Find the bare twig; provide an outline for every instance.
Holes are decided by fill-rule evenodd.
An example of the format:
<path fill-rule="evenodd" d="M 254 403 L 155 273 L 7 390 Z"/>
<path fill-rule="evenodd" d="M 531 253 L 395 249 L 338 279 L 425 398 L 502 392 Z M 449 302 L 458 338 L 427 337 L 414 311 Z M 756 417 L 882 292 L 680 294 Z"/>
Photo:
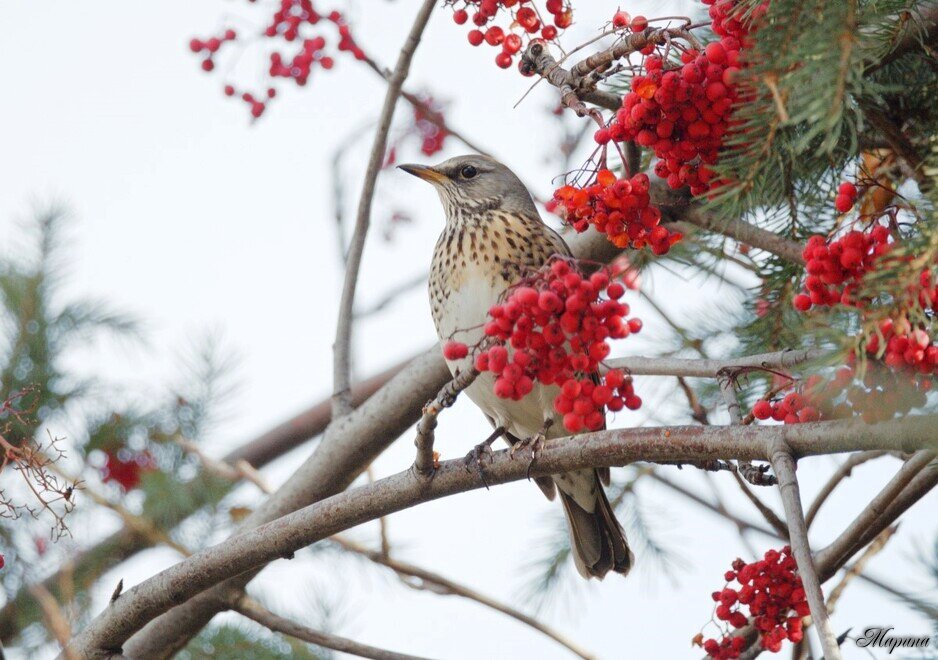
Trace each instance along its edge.
<path fill-rule="evenodd" d="M 840 649 L 831 625 L 828 611 L 826 607 L 820 581 L 809 544 L 807 529 L 803 515 L 798 482 L 795 473 L 795 463 L 790 450 L 781 440 L 770 445 L 768 451 L 773 469 L 778 479 L 789 531 L 790 542 L 824 655 L 827 660 L 837 660 L 841 658 Z"/>
<path fill-rule="evenodd" d="M 402 86 L 408 74 L 413 56 L 435 4 L 435 0 L 424 0 L 402 49 L 390 79 L 371 152 L 365 173 L 353 234 L 349 245 L 345 276 L 341 298 L 334 345 L 333 402 L 333 418 L 340 418 L 352 410 L 350 387 L 351 379 L 351 343 L 354 300 L 365 241 L 370 223 L 371 208 L 377 177 L 385 158 L 388 134 Z"/>
<path fill-rule="evenodd" d="M 472 589 L 435 573 L 398 559 L 392 559 L 342 536 L 334 536 L 330 539 L 345 549 L 363 556 L 394 571 L 403 578 L 415 578 L 421 582 L 415 584 L 405 579 L 407 586 L 419 588 L 428 588 L 435 593 L 456 595 L 476 602 L 508 616 L 542 633 L 565 647 L 578 656 L 585 659 L 594 657 L 593 655 L 542 622 L 508 605 L 495 600 Z"/>
<path fill-rule="evenodd" d="M 732 425 L 738 425 L 742 423 L 742 416 L 735 384 L 735 372 L 733 368 L 725 367 L 717 372 L 717 377 L 722 395 L 728 411 Z M 778 482 L 775 477 L 766 474 L 767 466 L 758 467 L 747 461 L 737 461 L 738 473 L 744 479 L 750 483 L 762 486 L 773 485 Z M 740 480 L 740 485 L 744 492 L 773 526 L 781 522 L 776 517 L 773 523 L 772 516 L 766 515 L 765 508 L 755 495 L 750 492 Z"/>
<path fill-rule="evenodd" d="M 389 651 L 357 642 L 353 640 L 312 629 L 299 623 L 271 612 L 254 599 L 247 596 L 243 596 L 230 605 L 233 610 L 269 629 L 316 645 L 360 657 L 378 660 L 421 660 L 421 657 Z"/>
<path fill-rule="evenodd" d="M 868 461 L 887 455 L 890 452 L 878 451 L 862 452 L 849 456 L 834 473 L 821 489 L 809 507 L 805 517 L 806 526 L 810 527 L 821 507 L 839 484 L 846 478 L 850 476 L 854 468 Z"/>
<path fill-rule="evenodd" d="M 432 474 L 434 467 L 433 445 L 434 441 L 434 431 L 437 425 L 437 419 L 442 410 L 451 406 L 455 403 L 457 396 L 477 378 L 479 373 L 473 366 L 456 376 L 440 390 L 437 396 L 424 407 L 422 417 L 417 426 L 417 435 L 415 439 L 417 450 L 414 467 L 417 472 L 424 475 Z"/>
<path fill-rule="evenodd" d="M 742 368 L 787 369 L 824 356 L 824 351 L 809 349 L 805 350 L 788 350 L 729 359 L 696 359 L 667 357 L 659 358 L 631 357 L 608 360 L 605 365 L 609 369 L 625 369 L 634 375 L 667 375 L 672 376 L 717 378 L 720 371 L 725 370 L 731 371 Z"/>

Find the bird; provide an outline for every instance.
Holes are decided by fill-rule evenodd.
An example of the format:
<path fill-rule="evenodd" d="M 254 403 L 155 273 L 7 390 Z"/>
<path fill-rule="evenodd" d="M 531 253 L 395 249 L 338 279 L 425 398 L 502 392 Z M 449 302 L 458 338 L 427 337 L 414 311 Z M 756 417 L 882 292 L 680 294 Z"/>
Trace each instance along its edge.
<path fill-rule="evenodd" d="M 497 303 L 508 288 L 556 256 L 572 257 L 572 252 L 560 235 L 544 223 L 528 190 L 516 174 L 499 161 L 484 155 L 463 155 L 432 166 L 405 163 L 398 168 L 431 184 L 437 190 L 444 210 L 445 224 L 433 251 L 428 288 L 433 319 L 440 342 L 457 341 L 473 347 L 481 341 L 488 310 Z M 535 481 L 552 501 L 558 491 L 568 525 L 574 565 L 583 577 L 603 579 L 610 571 L 626 575 L 635 559 L 602 485 L 609 483 L 609 468 L 589 468 L 539 478 Z M 559 391 L 559 386 L 535 383 L 533 391 L 519 401 L 498 398 L 493 391 L 494 375 L 484 371 L 464 391 L 496 429 L 476 450 L 486 448 L 502 434 L 514 449 L 532 443 L 532 455 L 541 439 L 567 436 L 553 402 Z M 453 376 L 471 367 L 472 354 L 459 360 L 446 360 Z"/>

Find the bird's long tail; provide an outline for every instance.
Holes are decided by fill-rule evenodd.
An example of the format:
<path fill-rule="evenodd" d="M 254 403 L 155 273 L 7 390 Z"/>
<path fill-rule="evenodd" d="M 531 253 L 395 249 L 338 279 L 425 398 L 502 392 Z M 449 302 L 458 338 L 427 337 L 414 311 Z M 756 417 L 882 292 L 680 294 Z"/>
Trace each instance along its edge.
<path fill-rule="evenodd" d="M 555 477 L 569 528 L 573 558 L 578 571 L 584 578 L 595 577 L 601 580 L 610 570 L 625 575 L 630 571 L 635 558 L 629 547 L 625 534 L 614 513 L 597 474 L 592 470 L 592 483 L 588 485 L 594 509 L 590 512 L 580 504 L 584 502 L 583 471 L 576 473 L 576 498 L 570 491 L 569 475 L 560 475 L 560 480 Z"/>

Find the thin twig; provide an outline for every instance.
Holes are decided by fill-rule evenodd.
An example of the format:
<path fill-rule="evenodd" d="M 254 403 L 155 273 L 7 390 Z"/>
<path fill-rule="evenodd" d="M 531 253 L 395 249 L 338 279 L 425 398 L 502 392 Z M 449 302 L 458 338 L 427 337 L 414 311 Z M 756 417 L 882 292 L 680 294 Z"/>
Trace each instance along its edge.
<path fill-rule="evenodd" d="M 435 463 L 433 447 L 434 441 L 434 433 L 439 415 L 443 409 L 450 407 L 455 403 L 457 396 L 477 378 L 479 374 L 475 367 L 471 367 L 456 376 L 440 390 L 437 396 L 424 407 L 421 419 L 417 425 L 417 435 L 415 439 L 417 450 L 414 467 L 417 472 L 424 475 L 431 474 L 435 467 Z"/>
<path fill-rule="evenodd" d="M 581 658 L 587 659 L 595 656 L 540 621 L 508 605 L 495 600 L 472 589 L 435 573 L 398 559 L 392 559 L 376 551 L 371 550 L 349 539 L 339 535 L 329 538 L 344 549 L 363 556 L 376 563 L 392 570 L 403 578 L 408 577 L 420 580 L 420 586 L 405 580 L 407 586 L 423 588 L 431 584 L 430 590 L 436 593 L 456 595 L 471 600 L 508 616 L 540 632 L 562 645 Z"/>
<path fill-rule="evenodd" d="M 803 515 L 798 482 L 795 473 L 795 463 L 790 450 L 781 440 L 772 444 L 767 451 L 774 471 L 778 479 L 789 531 L 790 542 L 817 632 L 826 660 L 839 660 L 841 656 L 840 649 L 833 631 L 808 539 L 807 529 Z"/>
<path fill-rule="evenodd" d="M 425 660 L 418 656 L 394 652 L 363 644 L 350 639 L 315 630 L 299 623 L 271 612 L 254 599 L 246 595 L 231 604 L 231 609 L 269 629 L 322 647 L 357 656 L 377 660 Z"/>
<path fill-rule="evenodd" d="M 371 208 L 378 174 L 384 162 L 388 136 L 397 102 L 401 94 L 403 84 L 408 75 L 412 59 L 436 2 L 432 0 L 424 0 L 402 49 L 394 70 L 390 78 L 375 137 L 366 169 L 353 233 L 349 246 L 345 276 L 339 309 L 334 346 L 333 393 L 333 420 L 343 417 L 352 410 L 350 386 L 351 378 L 351 343 L 354 300 L 365 242 L 370 222 Z"/>

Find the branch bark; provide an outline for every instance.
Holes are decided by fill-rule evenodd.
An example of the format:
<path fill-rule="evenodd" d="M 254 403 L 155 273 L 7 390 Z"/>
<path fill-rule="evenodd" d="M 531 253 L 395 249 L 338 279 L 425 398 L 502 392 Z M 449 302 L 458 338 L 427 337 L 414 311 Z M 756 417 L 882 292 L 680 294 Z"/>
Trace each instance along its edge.
<path fill-rule="evenodd" d="M 73 641 L 71 648 L 87 657 L 104 657 L 119 650 L 136 630 L 170 608 L 235 575 L 252 574 L 268 562 L 351 527 L 427 501 L 483 487 L 482 477 L 476 471 L 466 471 L 463 459 L 444 462 L 429 482 L 410 470 L 334 496 L 229 539 L 222 544 L 201 551 L 122 594 Z M 591 467 L 621 465 L 636 461 L 705 460 L 728 456 L 752 460 L 769 460 L 767 449 L 774 442 L 785 442 L 797 456 L 881 449 L 905 451 L 938 446 L 938 417 L 922 415 L 870 426 L 857 422 L 835 422 L 773 427 L 680 427 L 612 430 L 546 441 L 537 461 L 531 466 L 509 459 L 507 451 L 496 452 L 486 470 L 485 481 L 489 486 L 522 479 L 530 472 L 531 476 L 543 476 Z M 128 652 L 133 658 L 144 654 Z"/>
<path fill-rule="evenodd" d="M 385 158 L 388 135 L 396 106 L 409 71 L 412 59 L 436 2 L 432 0 L 424 0 L 403 46 L 393 72 L 390 78 L 374 141 L 366 170 L 353 233 L 349 247 L 343 288 L 340 302 L 334 347 L 334 370 L 333 418 L 345 416 L 352 410 L 350 389 L 351 375 L 351 344 L 354 300 L 365 242 L 370 222 L 371 210 L 376 180 Z"/>
<path fill-rule="evenodd" d="M 812 554 L 802 508 L 799 485 L 795 472 L 795 462 L 789 449 L 783 441 L 776 441 L 769 448 L 770 460 L 779 482 L 779 487 L 784 507 L 791 545 L 819 639 L 826 659 L 831 660 L 839 660 L 841 656 L 840 649 L 833 631 L 817 571 Z"/>

